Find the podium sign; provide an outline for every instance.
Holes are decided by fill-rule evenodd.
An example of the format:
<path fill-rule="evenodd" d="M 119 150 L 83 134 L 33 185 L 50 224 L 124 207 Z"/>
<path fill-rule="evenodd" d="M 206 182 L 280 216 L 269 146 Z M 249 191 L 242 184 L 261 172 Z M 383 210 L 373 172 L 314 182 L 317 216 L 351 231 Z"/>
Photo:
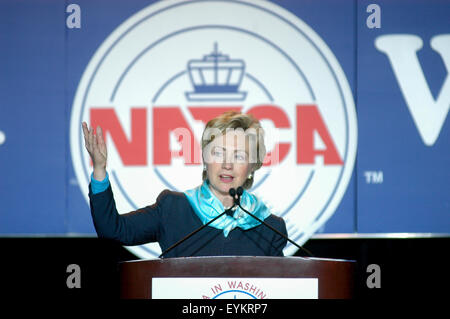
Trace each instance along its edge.
<path fill-rule="evenodd" d="M 170 278 L 152 278 L 152 290 L 151 294 L 153 299 L 318 299 L 318 278 L 216 278 L 212 277 L 202 278 L 187 278 L 174 277 Z"/>

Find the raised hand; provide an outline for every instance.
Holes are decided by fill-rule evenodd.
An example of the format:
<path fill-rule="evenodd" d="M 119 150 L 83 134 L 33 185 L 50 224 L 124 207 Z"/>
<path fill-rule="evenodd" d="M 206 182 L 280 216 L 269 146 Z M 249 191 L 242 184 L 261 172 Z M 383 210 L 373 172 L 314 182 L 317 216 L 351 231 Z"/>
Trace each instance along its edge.
<path fill-rule="evenodd" d="M 107 149 L 102 130 L 100 126 L 97 126 L 96 133 L 95 135 L 94 128 L 88 129 L 87 123 L 83 121 L 82 125 L 85 142 L 85 146 L 91 158 L 93 163 L 94 173 L 94 178 L 97 180 L 103 180 L 106 175 Z"/>

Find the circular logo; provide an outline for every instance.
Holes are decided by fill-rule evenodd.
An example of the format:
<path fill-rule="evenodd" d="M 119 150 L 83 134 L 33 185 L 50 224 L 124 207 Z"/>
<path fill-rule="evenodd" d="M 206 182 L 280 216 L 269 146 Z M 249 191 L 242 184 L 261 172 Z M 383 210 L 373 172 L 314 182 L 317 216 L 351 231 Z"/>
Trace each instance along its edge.
<path fill-rule="evenodd" d="M 251 191 L 262 198 L 276 214 L 286 221 L 289 236 L 302 245 L 335 211 L 345 192 L 353 170 L 357 143 L 357 123 L 352 94 L 345 75 L 333 54 L 321 38 L 297 16 L 270 2 L 245 0 L 221 1 L 175 1 L 167 0 L 150 5 L 125 21 L 104 41 L 89 63 L 78 86 L 72 109 L 70 139 L 73 164 L 80 187 L 88 202 L 87 192 L 92 166 L 84 145 L 81 123 L 85 121 L 95 127 L 99 125 L 104 129 L 108 151 L 108 169 L 118 211 L 124 213 L 152 204 L 163 189 L 183 191 L 201 184 L 202 168 L 200 138 L 205 125 L 208 120 L 230 109 L 250 113 L 259 118 L 266 133 L 267 154 L 264 166 L 256 172 Z M 161 250 L 157 243 L 127 247 L 141 258 L 158 256 Z M 294 254 L 297 248 L 289 243 L 283 252 L 287 255 Z"/>

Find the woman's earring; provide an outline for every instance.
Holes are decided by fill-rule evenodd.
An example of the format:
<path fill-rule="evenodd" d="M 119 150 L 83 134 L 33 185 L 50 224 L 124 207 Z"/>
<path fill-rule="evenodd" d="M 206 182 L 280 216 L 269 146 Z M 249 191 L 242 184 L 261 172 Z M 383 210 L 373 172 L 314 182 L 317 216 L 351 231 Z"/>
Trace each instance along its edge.
<path fill-rule="evenodd" d="M 206 165 L 203 165 L 203 171 L 206 171 Z"/>
<path fill-rule="evenodd" d="M 253 177 L 252 173 L 251 172 L 248 176 L 248 179 L 252 179 Z"/>

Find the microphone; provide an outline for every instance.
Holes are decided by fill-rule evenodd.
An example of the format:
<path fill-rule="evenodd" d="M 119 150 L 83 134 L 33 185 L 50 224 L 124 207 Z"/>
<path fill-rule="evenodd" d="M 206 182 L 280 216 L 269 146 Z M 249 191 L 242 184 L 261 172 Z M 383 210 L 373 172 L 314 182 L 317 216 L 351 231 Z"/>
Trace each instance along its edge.
<path fill-rule="evenodd" d="M 299 245 L 282 233 L 273 227 L 257 217 L 242 207 L 240 203 L 240 197 L 241 197 L 243 193 L 243 189 L 240 185 L 236 191 L 233 187 L 229 190 L 229 194 L 234 198 L 234 203 L 245 212 L 255 219 L 259 222 L 266 226 L 273 231 L 291 243 L 304 252 L 310 257 L 314 257 L 312 253 L 310 251 L 303 247 Z"/>
<path fill-rule="evenodd" d="M 233 215 L 233 211 L 232 210 L 236 205 L 237 204 L 233 204 L 232 206 L 211 220 L 207 223 L 203 225 L 186 236 L 174 244 L 172 245 L 161 253 L 158 258 L 163 258 L 162 256 L 169 252 L 194 235 L 221 217 L 226 214 L 227 215 L 231 216 Z"/>
<path fill-rule="evenodd" d="M 243 193 L 243 189 L 242 187 L 238 187 L 237 190 L 233 188 L 230 188 L 229 190 L 229 194 L 232 198 L 233 197 L 235 205 L 240 205 L 240 198 Z"/>
<path fill-rule="evenodd" d="M 234 205 L 239 205 L 236 203 L 239 203 L 239 197 L 240 197 L 239 195 L 237 200 L 236 197 L 237 193 L 236 190 L 234 188 L 230 188 L 229 191 L 229 195 L 233 198 L 234 202 Z"/>

